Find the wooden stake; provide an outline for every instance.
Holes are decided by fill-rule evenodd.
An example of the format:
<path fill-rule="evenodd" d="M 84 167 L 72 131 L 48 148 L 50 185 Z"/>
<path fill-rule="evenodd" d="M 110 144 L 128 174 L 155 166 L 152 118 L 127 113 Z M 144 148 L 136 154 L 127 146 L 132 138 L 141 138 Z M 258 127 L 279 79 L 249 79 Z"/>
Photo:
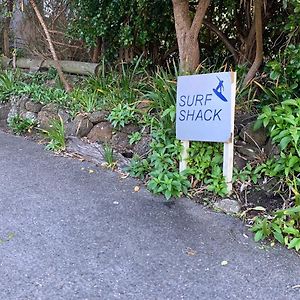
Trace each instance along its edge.
<path fill-rule="evenodd" d="M 233 139 L 230 141 L 232 142 L 224 143 L 223 163 L 223 175 L 225 178 L 225 180 L 227 187 L 228 194 L 231 194 L 232 190 L 232 186 L 233 166 L 233 155 L 234 151 L 233 150 L 234 148 Z"/>
<path fill-rule="evenodd" d="M 181 160 L 179 164 L 179 171 L 181 172 L 187 169 L 188 150 L 189 148 L 189 141 L 181 141 L 183 146 L 183 149 L 181 155 Z"/>
<path fill-rule="evenodd" d="M 233 139 L 234 135 L 234 118 L 236 86 L 236 74 L 235 72 L 231 72 L 231 133 L 230 137 L 228 141 L 224 143 L 223 164 L 223 175 L 225 178 L 225 180 L 227 187 L 228 194 L 231 194 L 232 190 L 232 182 L 233 170 L 234 148 L 234 143 Z"/>

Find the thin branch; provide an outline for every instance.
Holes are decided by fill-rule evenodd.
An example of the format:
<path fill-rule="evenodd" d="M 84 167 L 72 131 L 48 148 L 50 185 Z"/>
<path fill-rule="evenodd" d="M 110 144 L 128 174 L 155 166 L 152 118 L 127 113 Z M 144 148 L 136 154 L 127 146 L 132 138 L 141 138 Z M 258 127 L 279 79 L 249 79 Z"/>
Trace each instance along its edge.
<path fill-rule="evenodd" d="M 244 80 L 243 84 L 244 86 L 248 84 L 253 78 L 261 65 L 263 60 L 263 41 L 262 10 L 262 0 L 255 0 L 255 19 L 256 39 L 256 54 L 255 59 L 253 63 Z"/>
<path fill-rule="evenodd" d="M 193 20 L 190 30 L 191 34 L 195 40 L 196 38 L 197 40 L 200 31 L 201 25 L 202 27 L 203 20 L 206 14 L 206 12 L 210 4 L 211 0 L 199 0 L 199 3 L 197 7 L 196 13 Z"/>
<path fill-rule="evenodd" d="M 238 61 L 238 57 L 236 51 L 234 47 L 230 42 L 228 38 L 226 37 L 224 33 L 220 31 L 217 27 L 208 21 L 207 20 L 203 20 L 203 24 L 206 26 L 218 36 L 224 44 L 229 51 L 231 52 L 235 62 L 237 63 Z"/>
<path fill-rule="evenodd" d="M 29 0 L 30 3 L 42 27 L 46 36 L 46 39 L 48 42 L 51 53 L 56 66 L 57 71 L 62 82 L 64 86 L 66 91 L 68 92 L 72 90 L 72 86 L 69 84 L 64 75 L 61 67 L 58 60 L 56 53 L 50 34 L 42 16 L 34 0 Z"/>

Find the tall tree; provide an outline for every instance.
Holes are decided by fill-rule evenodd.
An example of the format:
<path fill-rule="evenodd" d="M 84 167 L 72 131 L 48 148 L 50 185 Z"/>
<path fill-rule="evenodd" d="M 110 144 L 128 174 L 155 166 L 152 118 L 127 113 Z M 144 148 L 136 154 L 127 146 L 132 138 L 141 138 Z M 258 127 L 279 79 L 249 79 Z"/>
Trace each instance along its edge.
<path fill-rule="evenodd" d="M 198 66 L 200 62 L 199 37 L 199 33 L 207 10 L 210 4 L 211 0 L 199 0 L 196 9 L 193 19 L 190 12 L 189 4 L 189 0 L 172 0 L 174 13 L 176 33 L 179 51 L 180 63 L 180 68 L 182 72 L 191 72 L 195 71 Z"/>

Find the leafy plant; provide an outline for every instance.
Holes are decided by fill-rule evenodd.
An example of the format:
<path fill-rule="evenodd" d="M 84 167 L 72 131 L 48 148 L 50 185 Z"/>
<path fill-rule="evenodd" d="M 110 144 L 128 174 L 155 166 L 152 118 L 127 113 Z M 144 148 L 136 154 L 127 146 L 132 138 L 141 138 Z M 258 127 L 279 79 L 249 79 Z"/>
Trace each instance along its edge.
<path fill-rule="evenodd" d="M 144 68 L 140 67 L 142 55 L 132 64 L 127 64 L 123 63 L 115 68 L 107 68 L 103 61 L 97 76 L 90 76 L 86 81 L 87 89 L 97 94 L 101 108 L 109 110 L 113 109 L 119 105 L 125 103 L 131 105 L 135 103 L 141 95 L 142 92 L 145 88 L 146 82 L 148 78 Z"/>
<path fill-rule="evenodd" d="M 128 136 L 129 138 L 129 144 L 131 145 L 136 143 L 140 141 L 142 137 L 142 136 L 141 132 L 134 132 Z"/>
<path fill-rule="evenodd" d="M 299 114 L 300 106 L 300 98 L 296 98 L 283 101 L 272 109 L 268 106 L 264 107 L 260 116 L 259 116 L 255 126 L 257 128 L 263 126 L 268 128 L 273 143 L 279 146 L 280 150 L 279 156 L 271 159 L 257 166 L 255 170 L 255 174 L 265 175 L 271 177 L 277 176 L 290 191 L 294 196 L 288 198 L 289 202 L 290 208 L 275 212 L 273 216 L 269 217 L 256 217 L 254 225 L 251 230 L 255 233 L 255 240 L 258 241 L 265 238 L 273 238 L 286 246 L 290 249 L 300 250 L 300 198 L 299 194 L 300 180 L 299 176 L 300 168 L 300 118 Z"/>
<path fill-rule="evenodd" d="M 15 73 L 11 71 L 5 71 L 1 73 L 0 74 L 0 102 L 3 102 L 7 100 L 9 96 L 17 92 L 20 84 L 18 80 L 20 74 L 17 72 Z"/>
<path fill-rule="evenodd" d="M 103 148 L 104 152 L 104 159 L 106 163 L 106 166 L 113 169 L 115 167 L 116 163 L 113 150 L 111 146 L 107 143 L 105 143 Z"/>
<path fill-rule="evenodd" d="M 150 100 L 152 111 L 159 116 L 157 121 L 165 128 L 172 128 L 174 123 L 175 118 L 176 104 L 176 81 L 175 76 L 160 69 L 158 69 L 154 76 L 151 79 L 150 84 L 150 88 L 145 94 L 144 92 L 143 98 Z"/>
<path fill-rule="evenodd" d="M 128 171 L 131 176 L 143 179 L 150 171 L 150 167 L 149 162 L 147 159 L 142 159 L 137 155 L 135 154 L 131 160 L 130 164 L 127 171 Z"/>
<path fill-rule="evenodd" d="M 261 115 L 259 116 L 255 126 L 257 128 L 261 126 L 268 127 L 272 141 L 280 147 L 280 155 L 274 164 L 272 169 L 267 170 L 266 175 L 273 176 L 280 176 L 282 173 L 285 177 L 289 177 L 298 174 L 300 170 L 300 117 L 299 113 L 300 109 L 300 98 L 296 99 L 286 100 L 272 110 L 269 106 L 264 107 Z"/>
<path fill-rule="evenodd" d="M 192 142 L 189 151 L 188 165 L 189 167 L 189 173 L 192 177 L 192 180 L 196 186 L 196 182 L 204 188 L 202 189 L 212 192 L 221 196 L 226 195 L 227 189 L 223 175 L 222 166 L 223 159 L 222 152 L 222 145 L 214 143 Z"/>
<path fill-rule="evenodd" d="M 152 177 L 146 186 L 150 189 L 149 190 L 156 194 L 161 193 L 165 196 L 168 201 L 172 197 L 178 197 L 187 194 L 190 183 L 185 173 L 173 172 L 165 172 L 161 173 L 157 171 L 151 173 Z"/>
<path fill-rule="evenodd" d="M 279 102 L 290 99 L 299 98 L 300 96 L 299 88 L 300 86 L 300 74 L 299 70 L 300 66 L 300 45 L 289 45 L 284 51 L 279 53 L 277 57 L 273 60 L 268 62 L 265 70 L 268 75 L 269 73 L 269 80 L 266 84 L 265 88 L 263 89 L 266 97 L 269 102 Z"/>
<path fill-rule="evenodd" d="M 130 123 L 136 120 L 137 111 L 134 105 L 126 104 L 128 103 L 122 104 L 120 103 L 119 105 L 112 110 L 108 117 L 108 119 L 111 123 L 114 128 L 121 128 Z"/>
<path fill-rule="evenodd" d="M 300 250 L 300 205 L 294 207 L 282 210 L 279 210 L 275 212 L 273 217 L 268 218 L 256 217 L 254 225 L 250 230 L 255 233 L 254 237 L 255 241 L 259 241 L 266 238 L 273 238 L 290 249 Z"/>
<path fill-rule="evenodd" d="M 9 127 L 13 132 L 14 133 L 18 135 L 25 134 L 23 133 L 30 132 L 37 124 L 37 122 L 33 120 L 28 118 L 24 118 L 19 115 L 17 115 L 12 117 L 11 117 L 8 122 L 8 125 Z"/>
<path fill-rule="evenodd" d="M 65 135 L 65 131 L 63 119 L 62 120 L 61 116 L 59 120 L 55 119 L 51 121 L 49 130 L 43 130 L 49 140 L 49 142 L 47 146 L 46 147 L 47 150 L 58 152 L 64 151 L 66 148 Z"/>
<path fill-rule="evenodd" d="M 70 105 L 73 116 L 79 112 L 85 112 L 89 113 L 95 111 L 100 108 L 98 99 L 98 95 L 95 92 L 93 93 L 88 92 L 86 89 L 76 89 L 72 91 L 71 95 L 70 95 L 72 100 Z"/>

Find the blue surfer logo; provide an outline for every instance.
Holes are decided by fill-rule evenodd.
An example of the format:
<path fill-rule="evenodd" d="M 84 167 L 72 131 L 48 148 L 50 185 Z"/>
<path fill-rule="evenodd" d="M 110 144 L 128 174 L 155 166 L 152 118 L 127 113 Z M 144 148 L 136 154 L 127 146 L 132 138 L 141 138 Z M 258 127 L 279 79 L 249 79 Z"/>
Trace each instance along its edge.
<path fill-rule="evenodd" d="M 219 82 L 216 88 L 214 89 L 213 90 L 213 91 L 216 95 L 217 96 L 223 101 L 225 102 L 229 102 L 228 101 L 222 93 L 222 91 L 224 91 L 223 79 L 222 81 L 217 75 L 217 79 L 218 77 Z"/>

